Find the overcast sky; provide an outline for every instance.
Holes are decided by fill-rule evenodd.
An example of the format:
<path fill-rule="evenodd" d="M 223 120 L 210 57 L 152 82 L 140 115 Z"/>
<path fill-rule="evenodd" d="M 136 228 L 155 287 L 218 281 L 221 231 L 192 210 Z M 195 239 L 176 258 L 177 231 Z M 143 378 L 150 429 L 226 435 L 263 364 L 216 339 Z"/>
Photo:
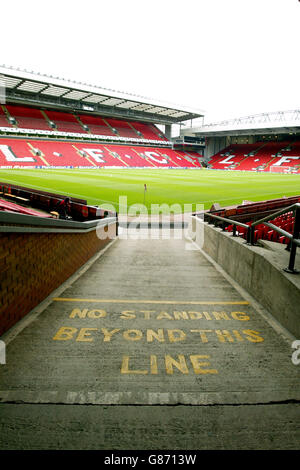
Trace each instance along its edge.
<path fill-rule="evenodd" d="M 90 0 L 80 1 L 54 0 L 47 2 L 32 0 L 22 1 L 4 2 L 0 5 L 1 25 L 1 36 L 0 63 L 73 80 L 86 82 L 108 88 L 205 110 L 205 123 L 268 111 L 299 109 L 300 57 L 300 0 L 180 0 Z"/>

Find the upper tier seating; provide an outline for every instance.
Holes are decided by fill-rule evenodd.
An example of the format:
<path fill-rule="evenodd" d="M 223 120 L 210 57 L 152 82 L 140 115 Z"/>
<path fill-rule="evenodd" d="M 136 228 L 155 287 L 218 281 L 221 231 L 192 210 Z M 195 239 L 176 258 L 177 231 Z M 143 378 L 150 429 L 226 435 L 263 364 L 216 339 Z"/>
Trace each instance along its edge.
<path fill-rule="evenodd" d="M 137 131 L 141 133 L 143 138 L 151 140 L 167 140 L 155 125 L 149 123 L 135 122 L 131 122 L 131 124 L 134 128 Z"/>
<path fill-rule="evenodd" d="M 45 130 L 49 131 L 51 128 L 47 121 L 40 110 L 36 109 L 10 105 L 6 105 L 6 108 L 12 118 L 16 119 L 16 126 L 19 128 L 32 129 Z"/>
<path fill-rule="evenodd" d="M 46 112 L 45 110 L 45 114 L 49 119 L 50 121 L 54 122 L 58 131 L 63 132 L 79 133 L 83 134 L 86 132 L 84 129 L 77 120 L 75 116 L 71 114 L 47 110 Z"/>
<path fill-rule="evenodd" d="M 116 136 L 116 135 L 106 122 L 101 118 L 96 116 L 82 115 L 80 117 L 81 122 L 85 125 L 88 126 L 89 130 L 92 134 L 98 135 L 111 136 Z"/>
<path fill-rule="evenodd" d="M 182 151 L 175 151 L 171 149 L 154 147 L 132 146 L 77 142 L 69 142 L 27 139 L 16 139 L 0 138 L 0 167 L 40 167 L 54 166 L 63 167 L 162 167 L 202 168 L 197 157 Z"/>
<path fill-rule="evenodd" d="M 2 108 L 1 104 L 0 107 L 0 127 L 12 127 L 12 126 L 11 122 L 10 124 L 3 109 Z"/>
<path fill-rule="evenodd" d="M 130 127 L 129 123 L 115 119 L 108 119 L 107 117 L 106 122 L 112 127 L 110 128 L 116 129 L 116 134 L 121 136 L 122 137 L 126 137 L 139 138 L 139 136 L 135 130 Z"/>
<path fill-rule="evenodd" d="M 117 119 L 105 118 L 93 115 L 93 116 L 87 114 L 75 116 L 74 114 L 60 111 L 44 110 L 13 105 L 3 105 L 0 109 L 0 127 L 14 127 L 17 129 L 23 129 L 61 132 L 99 135 L 104 136 L 129 138 L 130 139 L 137 139 L 152 140 L 168 142 L 168 141 L 154 124 L 147 123 L 128 121 Z M 7 116 L 11 116 L 15 121 L 10 123 Z"/>

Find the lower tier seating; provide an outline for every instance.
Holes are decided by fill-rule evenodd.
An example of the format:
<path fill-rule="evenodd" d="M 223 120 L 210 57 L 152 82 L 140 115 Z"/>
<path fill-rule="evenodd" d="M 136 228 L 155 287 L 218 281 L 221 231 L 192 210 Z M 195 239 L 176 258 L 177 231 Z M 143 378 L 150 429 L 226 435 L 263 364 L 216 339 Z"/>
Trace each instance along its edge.
<path fill-rule="evenodd" d="M 50 218 L 52 216 L 49 214 L 45 214 L 30 208 L 22 206 L 13 202 L 8 201 L 0 198 L 0 211 L 3 212 L 10 212 L 33 216 Z M 2 192 L 3 191 L 0 191 L 0 196 Z M 21 198 L 16 198 L 19 199 Z"/>
<path fill-rule="evenodd" d="M 278 227 L 291 234 L 293 234 L 295 219 L 290 207 L 297 203 L 300 203 L 300 195 L 286 197 L 256 202 L 248 202 L 234 207 L 219 209 L 212 208 L 210 212 L 215 215 L 228 219 L 235 220 L 252 227 L 253 221 L 257 221 L 262 219 L 271 214 L 271 218 L 268 222 Z M 254 229 L 254 241 L 256 242 L 260 239 L 286 244 L 290 243 L 287 237 L 280 234 L 275 230 L 264 224 L 257 224 Z M 248 228 L 236 225 L 236 234 L 242 238 L 247 239 Z M 272 218 L 272 215 L 286 207 L 287 212 L 279 216 Z M 233 224 L 231 224 L 226 226 L 225 231 L 232 232 L 233 230 Z"/>
<path fill-rule="evenodd" d="M 24 139 L 14 139 L 0 138 L 0 167 L 4 168 L 17 167 L 127 167 L 143 167 L 202 168 L 198 159 L 199 155 L 170 149 L 155 147 L 131 146 L 76 142 L 68 142 L 44 140 Z"/>
<path fill-rule="evenodd" d="M 300 173 L 300 142 L 257 142 L 254 144 L 240 144 L 230 145 L 210 158 L 208 162 L 209 168 L 215 169 L 249 171 L 282 171 L 286 170 L 292 173 Z"/>
<path fill-rule="evenodd" d="M 263 224 L 255 225 L 254 236 L 254 243 L 261 239 L 284 244 L 289 244 L 289 239 L 275 230 Z M 294 227 L 294 223 L 295 219 L 292 212 L 289 212 L 285 214 L 270 220 L 269 223 L 270 223 L 282 229 L 290 234 L 293 234 Z M 237 227 L 237 231 L 236 234 L 247 240 L 247 229 L 243 227 Z M 225 230 L 229 232 L 233 231 L 233 225 L 229 225 Z M 245 224 L 251 226 L 253 222 L 251 221 Z"/>

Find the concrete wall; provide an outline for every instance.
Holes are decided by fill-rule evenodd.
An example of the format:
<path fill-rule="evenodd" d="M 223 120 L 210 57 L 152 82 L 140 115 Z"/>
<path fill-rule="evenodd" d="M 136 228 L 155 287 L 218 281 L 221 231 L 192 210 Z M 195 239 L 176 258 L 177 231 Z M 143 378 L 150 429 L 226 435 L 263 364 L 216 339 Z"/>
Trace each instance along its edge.
<path fill-rule="evenodd" d="M 165 125 L 165 132 L 164 132 L 166 137 L 170 140 L 172 137 L 172 126 L 170 125 Z"/>
<path fill-rule="evenodd" d="M 88 230 L 81 233 L 58 233 L 45 231 L 41 233 L 30 232 L 29 228 L 23 232 L 18 233 L 0 232 L 0 336 L 27 314 L 65 281 L 97 252 L 111 241 L 109 237 L 105 239 L 105 233 L 108 229 L 107 225 L 98 229 Z M 115 233 L 116 227 L 114 223 L 109 230 L 109 234 Z M 12 228 L 6 227 L 6 230 L 17 230 Z M 98 238 L 98 233 L 102 239 Z"/>
<path fill-rule="evenodd" d="M 218 228 L 201 221 L 196 222 L 196 243 L 236 281 L 247 291 L 264 307 L 291 333 L 297 338 L 300 338 L 300 275 L 284 273 L 283 268 L 287 267 L 289 254 L 281 247 L 283 251 L 279 253 L 257 246 L 250 246 L 242 239 L 234 237 Z"/>
<path fill-rule="evenodd" d="M 257 136 L 251 136 L 247 135 L 245 136 L 231 136 L 230 139 L 230 144 L 251 144 L 256 142 L 257 138 Z"/>
<path fill-rule="evenodd" d="M 211 156 L 215 155 L 217 153 L 222 150 L 228 145 L 226 137 L 209 137 L 208 139 L 207 137 L 206 145 L 204 153 L 205 160 L 209 160 Z"/>

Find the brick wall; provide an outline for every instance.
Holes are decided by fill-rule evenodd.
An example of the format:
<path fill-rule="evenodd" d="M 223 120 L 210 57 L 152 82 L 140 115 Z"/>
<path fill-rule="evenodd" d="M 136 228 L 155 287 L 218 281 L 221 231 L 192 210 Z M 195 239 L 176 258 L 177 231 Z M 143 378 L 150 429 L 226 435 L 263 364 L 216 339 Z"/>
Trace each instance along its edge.
<path fill-rule="evenodd" d="M 0 233 L 0 336 L 9 329 L 49 295 L 53 290 L 57 288 L 98 251 L 112 240 L 107 239 L 102 240 L 97 237 L 95 230 L 85 233 Z"/>

